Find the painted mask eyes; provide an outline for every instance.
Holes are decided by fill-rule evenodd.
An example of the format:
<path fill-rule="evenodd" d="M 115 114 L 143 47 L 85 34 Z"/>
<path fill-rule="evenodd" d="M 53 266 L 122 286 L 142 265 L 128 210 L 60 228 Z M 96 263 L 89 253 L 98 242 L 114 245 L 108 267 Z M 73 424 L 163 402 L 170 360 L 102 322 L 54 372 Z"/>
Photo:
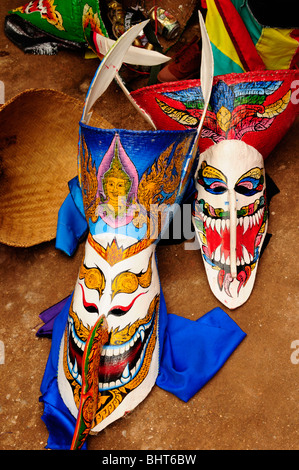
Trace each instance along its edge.
<path fill-rule="evenodd" d="M 79 279 L 84 281 L 85 284 L 88 289 L 93 289 L 97 290 L 100 298 L 101 298 L 103 291 L 105 287 L 105 278 L 101 270 L 97 268 L 87 268 L 82 261 L 79 275 Z M 82 291 L 82 295 L 83 305 L 85 309 L 88 313 L 99 313 L 99 310 L 96 304 L 87 302 L 84 292 L 83 285 L 79 284 Z"/>
<path fill-rule="evenodd" d="M 227 179 L 223 173 L 219 170 L 209 165 L 204 161 L 202 164 L 200 169 L 198 173 L 198 177 L 197 182 L 203 186 L 206 191 L 212 194 L 224 194 L 228 190 L 227 183 Z"/>
<path fill-rule="evenodd" d="M 81 288 L 82 294 L 83 305 L 87 312 L 90 313 L 99 313 L 98 306 L 97 308 L 96 304 L 87 302 L 85 296 L 83 286 L 80 284 L 79 284 Z"/>
<path fill-rule="evenodd" d="M 206 191 L 214 195 L 223 194 L 228 190 L 227 179 L 221 171 L 209 165 L 205 162 L 203 162 L 198 174 L 197 182 L 203 186 Z M 240 177 L 234 186 L 234 190 L 238 193 L 249 197 L 263 190 L 264 184 L 264 178 L 262 169 L 255 167 L 250 170 Z"/>
<path fill-rule="evenodd" d="M 256 167 L 250 170 L 246 173 L 240 177 L 235 186 L 235 191 L 243 195 L 247 196 L 251 196 L 263 190 L 264 182 L 264 178 L 263 173 L 261 169 Z"/>

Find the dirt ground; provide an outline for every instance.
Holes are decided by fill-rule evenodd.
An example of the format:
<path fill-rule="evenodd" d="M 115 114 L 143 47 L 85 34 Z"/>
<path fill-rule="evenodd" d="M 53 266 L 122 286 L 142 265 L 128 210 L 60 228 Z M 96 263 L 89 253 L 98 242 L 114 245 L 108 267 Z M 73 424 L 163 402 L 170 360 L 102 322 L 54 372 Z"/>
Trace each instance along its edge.
<path fill-rule="evenodd" d="M 168 311 L 195 320 L 217 306 L 221 307 L 248 335 L 214 378 L 187 403 L 155 386 L 149 396 L 129 415 L 113 423 L 98 435 L 89 437 L 89 450 L 254 450 L 299 450 L 299 410 L 298 401 L 299 365 L 294 347 L 296 339 L 299 343 L 298 310 L 298 143 L 299 120 L 292 128 L 266 161 L 266 170 L 281 191 L 271 201 L 269 231 L 273 236 L 262 257 L 253 291 L 248 301 L 235 311 L 230 311 L 221 305 L 210 291 L 199 252 L 185 250 L 184 243 L 158 247 L 159 271 Z M 49 434 L 41 418 L 43 407 L 39 400 L 40 386 L 51 345 L 51 339 L 36 337 L 39 313 L 68 295 L 74 286 L 83 250 L 82 244 L 73 257 L 69 257 L 54 248 L 56 244 L 52 241 L 28 248 L 14 248 L 4 244 L 0 245 L 1 309 L 0 336 L 5 354 L 0 364 L 0 450 L 43 450 Z M 56 56 L 27 56 L 7 39 L 1 26 L 0 39 L 0 80 L 5 83 L 5 101 L 26 89 L 42 87 L 56 89 L 82 100 L 99 63 L 97 59 L 86 59 L 73 53 L 61 52 Z M 101 100 L 101 114 L 116 127 L 146 128 L 142 119 L 136 113 L 114 82 Z M 0 7 L 1 23 L 9 9 L 20 5 L 20 0 L 2 0 Z M 74 159 L 76 150 L 76 137 L 74 137 Z"/>

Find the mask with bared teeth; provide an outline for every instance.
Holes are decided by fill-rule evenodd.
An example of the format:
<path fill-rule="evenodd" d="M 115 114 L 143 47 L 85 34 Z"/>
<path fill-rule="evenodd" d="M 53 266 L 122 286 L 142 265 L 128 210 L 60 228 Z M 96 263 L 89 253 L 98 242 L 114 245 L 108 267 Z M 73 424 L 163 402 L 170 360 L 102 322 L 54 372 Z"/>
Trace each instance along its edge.
<path fill-rule="evenodd" d="M 213 87 L 199 142 L 200 158 L 195 174 L 196 197 L 193 213 L 195 232 L 199 241 L 209 284 L 214 295 L 227 307 L 233 309 L 242 305 L 248 298 L 253 288 L 262 246 L 266 236 L 268 214 L 265 183 L 264 161 L 293 124 L 299 110 L 297 93 L 299 74 L 298 68 L 290 70 L 265 70 L 242 73 L 234 73 L 214 77 Z M 186 80 L 155 85 L 131 92 L 131 96 L 144 112 L 148 112 L 158 128 L 181 129 L 197 126 L 202 114 L 204 100 L 200 80 Z"/>
<path fill-rule="evenodd" d="M 268 219 L 267 212 L 264 163 L 262 155 L 255 149 L 241 141 L 232 140 L 222 142 L 210 148 L 201 154 L 196 179 L 197 195 L 194 208 L 194 225 L 200 244 L 205 267 L 209 283 L 213 292 L 222 303 L 230 308 L 235 308 L 248 299 L 253 286 L 259 260 L 261 248 L 266 235 Z"/>
<path fill-rule="evenodd" d="M 89 231 L 85 246 L 85 251 L 74 290 L 60 347 L 58 369 L 58 388 L 63 401 L 76 420 L 76 424 L 71 449 L 81 449 L 89 432 L 97 433 L 114 421 L 132 410 L 149 394 L 158 376 L 160 352 L 160 319 L 163 313 L 164 322 L 166 312 L 157 269 L 155 249 L 157 243 L 167 229 L 174 206 L 182 204 L 197 154 L 197 130 L 185 129 L 178 131 L 137 131 L 121 129 L 104 129 L 91 125 L 91 108 L 109 82 L 107 76 L 111 81 L 121 64 L 121 56 L 130 45 L 136 28 L 142 28 L 142 24 L 132 28 L 119 39 L 103 60 L 89 90 L 80 124 L 78 166 L 78 189 Z"/>

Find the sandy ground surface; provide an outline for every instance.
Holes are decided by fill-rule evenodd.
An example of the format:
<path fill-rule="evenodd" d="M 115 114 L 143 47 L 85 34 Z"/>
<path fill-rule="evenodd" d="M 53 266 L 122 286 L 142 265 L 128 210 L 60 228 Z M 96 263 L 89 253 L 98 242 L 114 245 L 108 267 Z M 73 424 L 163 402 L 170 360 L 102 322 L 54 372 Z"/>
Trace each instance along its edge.
<path fill-rule="evenodd" d="M 109 426 L 97 436 L 89 437 L 89 448 L 95 450 L 223 450 L 270 449 L 299 450 L 298 376 L 299 365 L 294 347 L 294 341 L 299 340 L 298 316 L 298 138 L 298 120 L 266 162 L 266 169 L 281 191 L 272 199 L 269 229 L 272 236 L 260 263 L 254 289 L 248 301 L 239 309 L 230 311 L 221 305 L 210 291 L 199 251 L 186 251 L 184 243 L 158 247 L 159 271 L 168 311 L 195 320 L 217 306 L 221 307 L 248 335 L 215 377 L 187 403 L 155 386 L 149 396 L 131 414 Z M 43 407 L 39 400 L 41 383 L 51 344 L 48 338 L 38 339 L 35 334 L 39 323 L 39 313 L 68 295 L 74 286 L 83 251 L 82 244 L 71 259 L 56 249 L 53 241 L 28 248 L 14 248 L 4 244 L 0 245 L 1 312 L 0 337 L 5 354 L 0 365 L 0 450 L 43 450 L 49 434 L 41 419 Z M 10 99 L 27 88 L 55 88 L 83 101 L 88 86 L 98 65 L 98 59 L 87 60 L 77 55 L 61 51 L 57 56 L 26 56 L 6 38 L 1 27 L 0 38 L 0 79 L 5 83 L 5 100 Z M 143 121 L 136 113 L 114 82 L 101 100 L 101 114 L 116 127 L 146 128 Z M 1 22 L 9 8 L 21 5 L 18 0 L 2 0 L 0 6 Z M 75 155 L 77 137 L 73 135 Z"/>

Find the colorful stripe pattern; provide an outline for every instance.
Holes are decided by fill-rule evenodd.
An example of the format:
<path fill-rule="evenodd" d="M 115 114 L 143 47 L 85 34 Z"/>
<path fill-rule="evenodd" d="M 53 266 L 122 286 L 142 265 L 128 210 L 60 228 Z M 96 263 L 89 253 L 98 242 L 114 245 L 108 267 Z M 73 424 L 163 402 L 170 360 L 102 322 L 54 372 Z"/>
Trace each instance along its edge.
<path fill-rule="evenodd" d="M 205 3 L 207 9 L 206 24 L 207 30 L 211 41 L 215 63 L 214 76 L 230 73 L 236 73 L 259 70 L 276 70 L 294 68 L 299 59 L 299 29 L 292 28 L 288 29 L 268 27 L 262 26 L 253 16 L 245 0 L 206 0 Z"/>

